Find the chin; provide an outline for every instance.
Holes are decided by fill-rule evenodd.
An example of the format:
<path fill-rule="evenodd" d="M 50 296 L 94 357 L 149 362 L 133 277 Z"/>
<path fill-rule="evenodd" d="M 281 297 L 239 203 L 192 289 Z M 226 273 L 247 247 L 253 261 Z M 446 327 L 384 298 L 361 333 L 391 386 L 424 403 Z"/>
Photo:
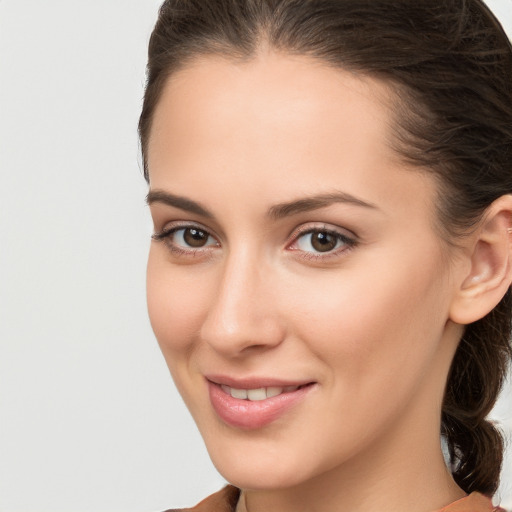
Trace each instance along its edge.
<path fill-rule="evenodd" d="M 320 468 L 315 469 L 317 465 L 314 460 L 309 460 L 303 449 L 292 446 L 286 446 L 282 441 L 274 442 L 267 439 L 265 443 L 256 436 L 243 442 L 238 442 L 231 439 L 223 442 L 217 439 L 205 442 L 214 466 L 228 482 L 237 487 L 248 490 L 272 490 L 292 488 L 305 482 L 314 477 L 317 473 L 322 472 Z"/>
<path fill-rule="evenodd" d="M 308 480 L 308 476 L 298 472 L 297 466 L 289 467 L 275 467 L 275 461 L 269 461 L 263 464 L 255 464 L 251 461 L 243 457 L 240 463 L 234 464 L 224 463 L 218 464 L 213 460 L 214 464 L 221 475 L 231 484 L 239 488 L 247 490 L 273 490 L 291 488 L 296 486 Z"/>

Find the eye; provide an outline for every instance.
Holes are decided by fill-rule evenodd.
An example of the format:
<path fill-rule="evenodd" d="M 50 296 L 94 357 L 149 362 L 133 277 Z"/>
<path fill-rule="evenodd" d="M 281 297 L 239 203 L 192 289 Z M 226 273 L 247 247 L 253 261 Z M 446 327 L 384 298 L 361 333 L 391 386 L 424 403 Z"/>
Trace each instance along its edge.
<path fill-rule="evenodd" d="M 188 227 L 184 228 L 179 228 L 172 231 L 172 241 L 177 245 L 183 248 L 200 248 L 212 245 L 216 245 L 216 240 L 204 230 L 196 227 Z"/>
<path fill-rule="evenodd" d="M 324 253 L 326 256 L 332 253 L 342 252 L 351 248 L 356 245 L 356 240 L 340 232 L 325 228 L 320 228 L 316 229 L 310 229 L 304 232 L 295 235 L 295 239 L 289 249 L 301 251 L 315 257 L 321 257 Z"/>
<path fill-rule="evenodd" d="M 199 226 L 173 226 L 151 236 L 155 241 L 164 241 L 170 250 L 183 254 L 192 253 L 214 246 L 219 246 L 218 241 L 206 230 Z"/>
<path fill-rule="evenodd" d="M 313 231 L 315 232 L 308 233 L 298 238 L 297 243 L 297 247 L 301 250 L 309 252 L 315 251 L 316 252 L 329 252 L 337 248 L 342 245 L 340 237 L 325 231 Z"/>

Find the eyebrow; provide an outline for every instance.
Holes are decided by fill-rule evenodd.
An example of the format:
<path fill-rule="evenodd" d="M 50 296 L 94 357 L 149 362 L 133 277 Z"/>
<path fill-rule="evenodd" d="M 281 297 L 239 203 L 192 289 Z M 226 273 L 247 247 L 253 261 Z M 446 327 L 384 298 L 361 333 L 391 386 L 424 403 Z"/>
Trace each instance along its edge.
<path fill-rule="evenodd" d="M 342 192 L 334 192 L 332 193 L 322 194 L 288 202 L 278 204 L 271 207 L 268 212 L 269 217 L 275 220 L 285 217 L 326 207 L 336 203 L 343 203 L 370 209 L 378 209 L 376 205 L 362 200 L 350 194 Z"/>
<path fill-rule="evenodd" d="M 282 218 L 292 216 L 301 213 L 315 210 L 329 206 L 336 203 L 342 203 L 370 209 L 379 209 L 376 205 L 365 201 L 345 192 L 335 192 L 331 193 L 322 194 L 282 203 L 277 204 L 268 209 L 267 216 L 274 220 L 278 220 Z M 212 219 L 214 216 L 210 211 L 198 203 L 190 199 L 160 190 L 153 190 L 148 193 L 146 197 L 147 204 L 160 203 Z"/>
<path fill-rule="evenodd" d="M 159 190 L 153 190 L 148 193 L 146 197 L 146 201 L 148 205 L 155 203 L 160 203 L 199 215 L 211 219 L 214 217 L 212 213 L 198 203 L 187 198 Z"/>

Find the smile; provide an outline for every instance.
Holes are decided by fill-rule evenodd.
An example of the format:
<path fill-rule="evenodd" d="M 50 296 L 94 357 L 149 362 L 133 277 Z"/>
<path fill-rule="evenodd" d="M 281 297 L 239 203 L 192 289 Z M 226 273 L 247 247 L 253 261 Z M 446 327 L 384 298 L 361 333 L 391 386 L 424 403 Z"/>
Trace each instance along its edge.
<path fill-rule="evenodd" d="M 283 416 L 290 410 L 298 406 L 305 400 L 311 390 L 316 387 L 316 383 L 311 383 L 291 385 L 253 386 L 246 383 L 247 387 L 229 385 L 224 383 L 213 382 L 207 379 L 210 402 L 215 413 L 222 422 L 232 427 L 244 429 L 256 429 L 265 427 Z"/>
<path fill-rule="evenodd" d="M 227 394 L 231 395 L 231 397 L 238 399 L 254 401 L 260 401 L 278 396 L 283 393 L 292 392 L 297 390 L 302 386 L 293 386 L 279 387 L 275 386 L 269 387 L 264 387 L 253 389 L 238 389 L 225 385 L 221 385 L 222 390 Z"/>

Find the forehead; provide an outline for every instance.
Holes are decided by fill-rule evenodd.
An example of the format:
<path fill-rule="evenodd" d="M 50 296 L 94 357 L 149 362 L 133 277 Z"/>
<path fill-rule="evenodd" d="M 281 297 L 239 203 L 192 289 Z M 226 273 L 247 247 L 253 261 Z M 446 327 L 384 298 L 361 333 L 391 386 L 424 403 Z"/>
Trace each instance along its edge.
<path fill-rule="evenodd" d="M 338 124 L 347 128 L 337 138 L 335 133 L 329 134 L 340 144 L 350 147 L 353 139 L 373 145 L 378 141 L 383 148 L 391 135 L 392 95 L 388 87 L 381 81 L 333 68 L 312 58 L 270 52 L 242 62 L 215 56 L 199 58 L 170 77 L 163 91 L 154 116 L 148 151 L 150 160 L 154 160 L 155 139 L 162 135 L 168 142 L 181 146 L 182 142 L 208 143 L 244 142 L 236 138 L 251 135 L 250 141 L 254 144 L 267 134 L 269 149 L 292 137 L 298 143 L 324 136 Z"/>
<path fill-rule="evenodd" d="M 392 148 L 393 126 L 393 94 L 384 82 L 331 67 L 310 58 L 267 53 L 245 62 L 238 62 L 219 57 L 206 57 L 198 60 L 171 76 L 164 89 L 155 113 L 148 149 L 148 164 L 151 188 L 171 190 L 190 197 L 190 191 L 211 203 L 225 201 L 225 184 L 244 198 L 239 207 L 247 209 L 252 200 L 263 208 L 307 194 L 329 192 L 335 187 L 374 204 L 381 202 L 402 205 L 404 209 L 411 207 L 392 198 L 401 199 L 404 193 L 418 195 L 428 201 L 433 199 L 433 188 L 428 176 L 406 167 Z M 230 198 L 231 205 L 236 206 L 236 199 Z"/>

